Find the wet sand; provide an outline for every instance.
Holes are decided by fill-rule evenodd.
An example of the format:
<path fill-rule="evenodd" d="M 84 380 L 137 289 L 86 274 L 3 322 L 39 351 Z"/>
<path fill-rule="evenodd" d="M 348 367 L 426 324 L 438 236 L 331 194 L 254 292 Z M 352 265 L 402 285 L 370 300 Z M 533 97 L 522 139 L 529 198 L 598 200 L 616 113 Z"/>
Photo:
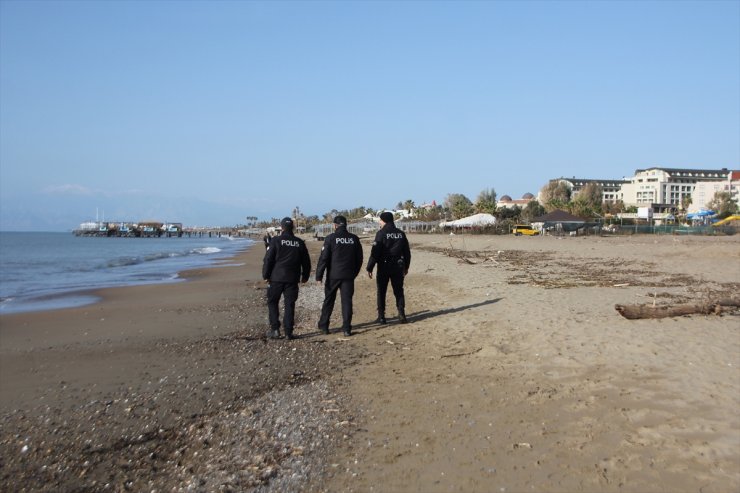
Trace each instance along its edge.
<path fill-rule="evenodd" d="M 323 337 L 314 330 L 323 293 L 314 282 L 301 286 L 296 341 L 265 341 L 266 317 L 259 271 L 263 250 L 260 244 L 223 267 L 187 273 L 185 283 L 104 290 L 102 303 L 72 310 L 0 316 L 0 481 L 16 490 L 205 491 L 684 491 L 723 492 L 740 490 L 740 321 L 737 314 L 697 315 L 656 320 L 625 320 L 614 310 L 615 304 L 672 304 L 737 295 L 740 284 L 740 237 L 528 237 L 412 235 L 413 264 L 406 282 L 408 325 L 397 324 L 391 309 L 388 326 L 375 325 L 375 284 L 362 273 L 356 283 L 354 337 L 342 337 L 336 306 L 332 334 Z M 315 266 L 320 243 L 308 240 Z"/>

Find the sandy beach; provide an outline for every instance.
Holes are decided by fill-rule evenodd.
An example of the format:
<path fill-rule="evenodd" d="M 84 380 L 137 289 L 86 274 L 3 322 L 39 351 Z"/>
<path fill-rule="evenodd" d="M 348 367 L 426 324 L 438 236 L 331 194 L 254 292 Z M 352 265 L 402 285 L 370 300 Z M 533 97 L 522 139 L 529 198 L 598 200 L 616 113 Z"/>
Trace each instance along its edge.
<path fill-rule="evenodd" d="M 375 282 L 362 273 L 356 282 L 354 336 L 342 337 L 337 305 L 331 334 L 323 336 L 315 329 L 324 289 L 313 281 L 300 287 L 295 341 L 264 339 L 267 317 L 260 271 L 264 248 L 259 244 L 219 267 L 183 273 L 188 282 L 103 290 L 101 303 L 73 309 L 0 316 L 0 481 L 3 491 L 82 491 L 573 492 L 740 492 L 740 319 L 737 312 L 628 321 L 615 310 L 616 304 L 669 306 L 738 296 L 740 285 L 740 237 L 629 236 L 547 237 L 411 235 L 413 261 L 406 285 L 408 325 L 399 325 L 390 309 L 388 326 L 375 325 Z M 321 243 L 307 239 L 315 268 Z"/>

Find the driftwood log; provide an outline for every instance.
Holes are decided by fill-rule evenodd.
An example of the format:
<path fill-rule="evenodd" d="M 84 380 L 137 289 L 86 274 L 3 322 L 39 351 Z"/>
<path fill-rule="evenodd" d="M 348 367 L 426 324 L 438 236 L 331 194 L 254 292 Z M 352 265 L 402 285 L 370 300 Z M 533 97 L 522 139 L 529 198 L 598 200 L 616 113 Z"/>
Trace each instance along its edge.
<path fill-rule="evenodd" d="M 736 309 L 740 307 L 740 300 L 728 299 L 724 299 L 716 301 L 692 304 L 682 304 L 671 306 L 637 305 L 615 305 L 615 309 L 624 317 L 628 319 L 652 319 L 672 317 L 695 314 L 714 314 L 719 315 L 724 311 L 728 311 Z"/>

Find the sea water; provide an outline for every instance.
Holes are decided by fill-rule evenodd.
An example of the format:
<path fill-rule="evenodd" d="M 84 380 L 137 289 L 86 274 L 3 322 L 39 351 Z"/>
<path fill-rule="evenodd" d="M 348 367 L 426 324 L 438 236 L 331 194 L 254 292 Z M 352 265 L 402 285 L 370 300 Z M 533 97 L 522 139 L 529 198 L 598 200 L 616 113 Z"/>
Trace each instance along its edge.
<path fill-rule="evenodd" d="M 231 236 L 156 238 L 87 237 L 64 233 L 36 233 L 0 232 L 0 314 L 45 310 L 85 305 L 96 302 L 97 298 L 89 294 L 90 290 L 99 288 L 180 281 L 178 272 L 194 268 L 209 266 L 230 257 L 254 244 L 252 240 Z"/>

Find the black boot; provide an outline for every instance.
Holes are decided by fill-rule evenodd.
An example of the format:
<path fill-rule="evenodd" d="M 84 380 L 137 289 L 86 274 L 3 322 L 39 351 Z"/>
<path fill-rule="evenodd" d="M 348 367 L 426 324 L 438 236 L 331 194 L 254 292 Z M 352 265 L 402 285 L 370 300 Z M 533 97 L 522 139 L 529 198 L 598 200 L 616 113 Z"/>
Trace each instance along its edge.
<path fill-rule="evenodd" d="M 270 329 L 272 330 L 268 330 L 266 336 L 271 339 L 277 339 L 280 337 L 280 333 L 278 329 L 273 329 L 275 330 Z"/>
<path fill-rule="evenodd" d="M 400 300 L 397 300 L 397 304 L 396 305 L 398 312 L 398 318 L 400 323 L 405 325 L 408 321 L 405 314 L 405 304 L 403 299 Z"/>
<path fill-rule="evenodd" d="M 385 325 L 387 322 L 385 317 L 383 314 L 379 314 L 379 316 L 377 320 L 377 323 L 381 325 Z"/>

